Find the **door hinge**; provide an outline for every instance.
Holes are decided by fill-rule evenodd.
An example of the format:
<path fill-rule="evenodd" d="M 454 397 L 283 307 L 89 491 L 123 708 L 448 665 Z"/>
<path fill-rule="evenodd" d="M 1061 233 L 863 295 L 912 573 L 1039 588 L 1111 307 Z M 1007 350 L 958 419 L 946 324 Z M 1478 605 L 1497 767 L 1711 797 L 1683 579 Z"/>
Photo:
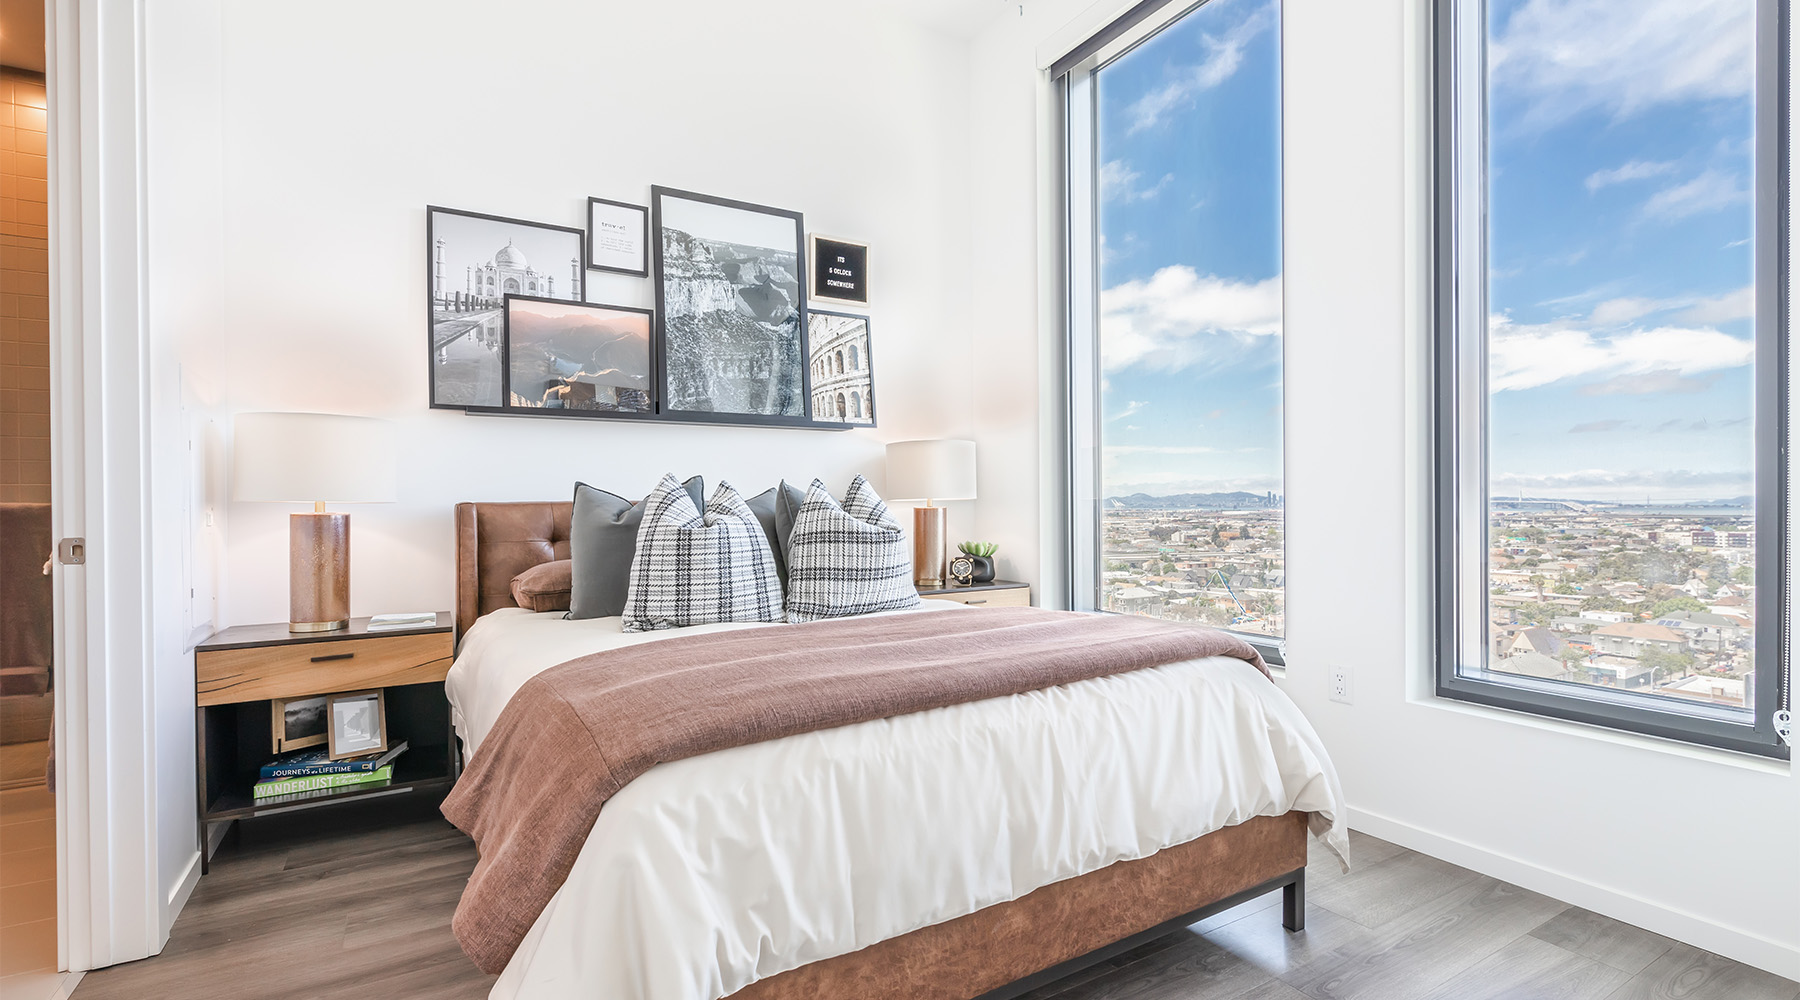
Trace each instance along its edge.
<path fill-rule="evenodd" d="M 59 562 L 65 565 L 85 565 L 86 546 L 84 538 L 78 537 L 60 539 L 57 550 Z"/>

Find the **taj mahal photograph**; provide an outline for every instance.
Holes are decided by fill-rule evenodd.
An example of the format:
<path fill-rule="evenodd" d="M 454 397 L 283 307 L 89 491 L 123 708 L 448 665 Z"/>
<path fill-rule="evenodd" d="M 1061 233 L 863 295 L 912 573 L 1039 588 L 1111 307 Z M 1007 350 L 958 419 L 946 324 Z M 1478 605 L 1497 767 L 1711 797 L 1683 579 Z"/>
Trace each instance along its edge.
<path fill-rule="evenodd" d="M 433 207 L 428 209 L 431 405 L 439 407 L 498 406 L 503 404 L 504 304 L 508 294 L 581 302 L 584 284 L 582 230 Z"/>

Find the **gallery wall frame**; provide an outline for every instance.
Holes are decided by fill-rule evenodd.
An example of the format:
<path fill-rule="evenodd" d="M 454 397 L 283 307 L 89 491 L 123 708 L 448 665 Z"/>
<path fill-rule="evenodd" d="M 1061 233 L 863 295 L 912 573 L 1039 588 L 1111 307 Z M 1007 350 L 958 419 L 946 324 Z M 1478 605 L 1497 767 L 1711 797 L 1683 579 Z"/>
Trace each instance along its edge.
<path fill-rule="evenodd" d="M 808 237 L 811 265 L 808 271 L 810 279 L 810 298 L 821 301 L 857 307 L 867 307 L 869 303 L 868 276 L 869 248 L 867 243 L 814 233 Z"/>
<path fill-rule="evenodd" d="M 642 277 L 649 277 L 649 254 L 650 214 L 648 206 L 589 196 L 587 210 L 587 265 L 589 269 Z"/>
<path fill-rule="evenodd" d="M 498 407 L 504 402 L 501 350 L 504 296 L 509 293 L 530 294 L 579 303 L 586 298 L 586 232 L 582 229 L 444 207 L 426 205 L 427 370 L 429 407 L 447 409 Z M 545 261 L 541 271 L 531 263 L 534 255 Z"/>
<path fill-rule="evenodd" d="M 809 313 L 809 375 L 812 387 L 809 396 L 809 414 L 816 423 L 868 428 L 877 427 L 872 356 L 870 318 L 867 314 L 811 309 Z"/>
<path fill-rule="evenodd" d="M 576 303 L 544 297 L 509 295 L 505 298 L 502 348 L 503 400 L 499 410 L 518 415 L 644 420 L 658 417 L 653 310 L 602 303 Z"/>
<path fill-rule="evenodd" d="M 806 247 L 803 213 L 657 185 L 651 188 L 656 323 L 658 396 L 665 419 L 705 423 L 819 428 L 811 416 L 805 288 Z"/>

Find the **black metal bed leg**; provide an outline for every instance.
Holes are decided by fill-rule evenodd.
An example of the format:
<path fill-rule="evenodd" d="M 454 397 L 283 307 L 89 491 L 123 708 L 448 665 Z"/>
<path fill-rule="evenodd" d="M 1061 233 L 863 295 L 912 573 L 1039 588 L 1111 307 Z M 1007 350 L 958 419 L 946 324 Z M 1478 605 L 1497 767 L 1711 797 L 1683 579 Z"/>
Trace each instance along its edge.
<path fill-rule="evenodd" d="M 1305 929 L 1305 869 L 1300 869 L 1294 875 L 1294 880 L 1283 887 L 1283 909 L 1282 926 L 1289 932 L 1299 932 Z"/>

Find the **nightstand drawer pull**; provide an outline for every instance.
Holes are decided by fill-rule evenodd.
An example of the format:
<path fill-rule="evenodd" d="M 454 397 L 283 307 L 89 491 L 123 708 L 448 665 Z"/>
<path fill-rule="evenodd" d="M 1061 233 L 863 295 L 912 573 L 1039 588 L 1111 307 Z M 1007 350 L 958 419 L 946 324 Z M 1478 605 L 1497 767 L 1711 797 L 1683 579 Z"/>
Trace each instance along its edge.
<path fill-rule="evenodd" d="M 963 603 L 970 605 L 984 604 L 987 603 L 987 599 L 968 599 Z"/>
<path fill-rule="evenodd" d="M 351 652 L 349 653 L 343 653 L 311 657 L 311 662 L 316 663 L 352 659 L 356 654 Z"/>

